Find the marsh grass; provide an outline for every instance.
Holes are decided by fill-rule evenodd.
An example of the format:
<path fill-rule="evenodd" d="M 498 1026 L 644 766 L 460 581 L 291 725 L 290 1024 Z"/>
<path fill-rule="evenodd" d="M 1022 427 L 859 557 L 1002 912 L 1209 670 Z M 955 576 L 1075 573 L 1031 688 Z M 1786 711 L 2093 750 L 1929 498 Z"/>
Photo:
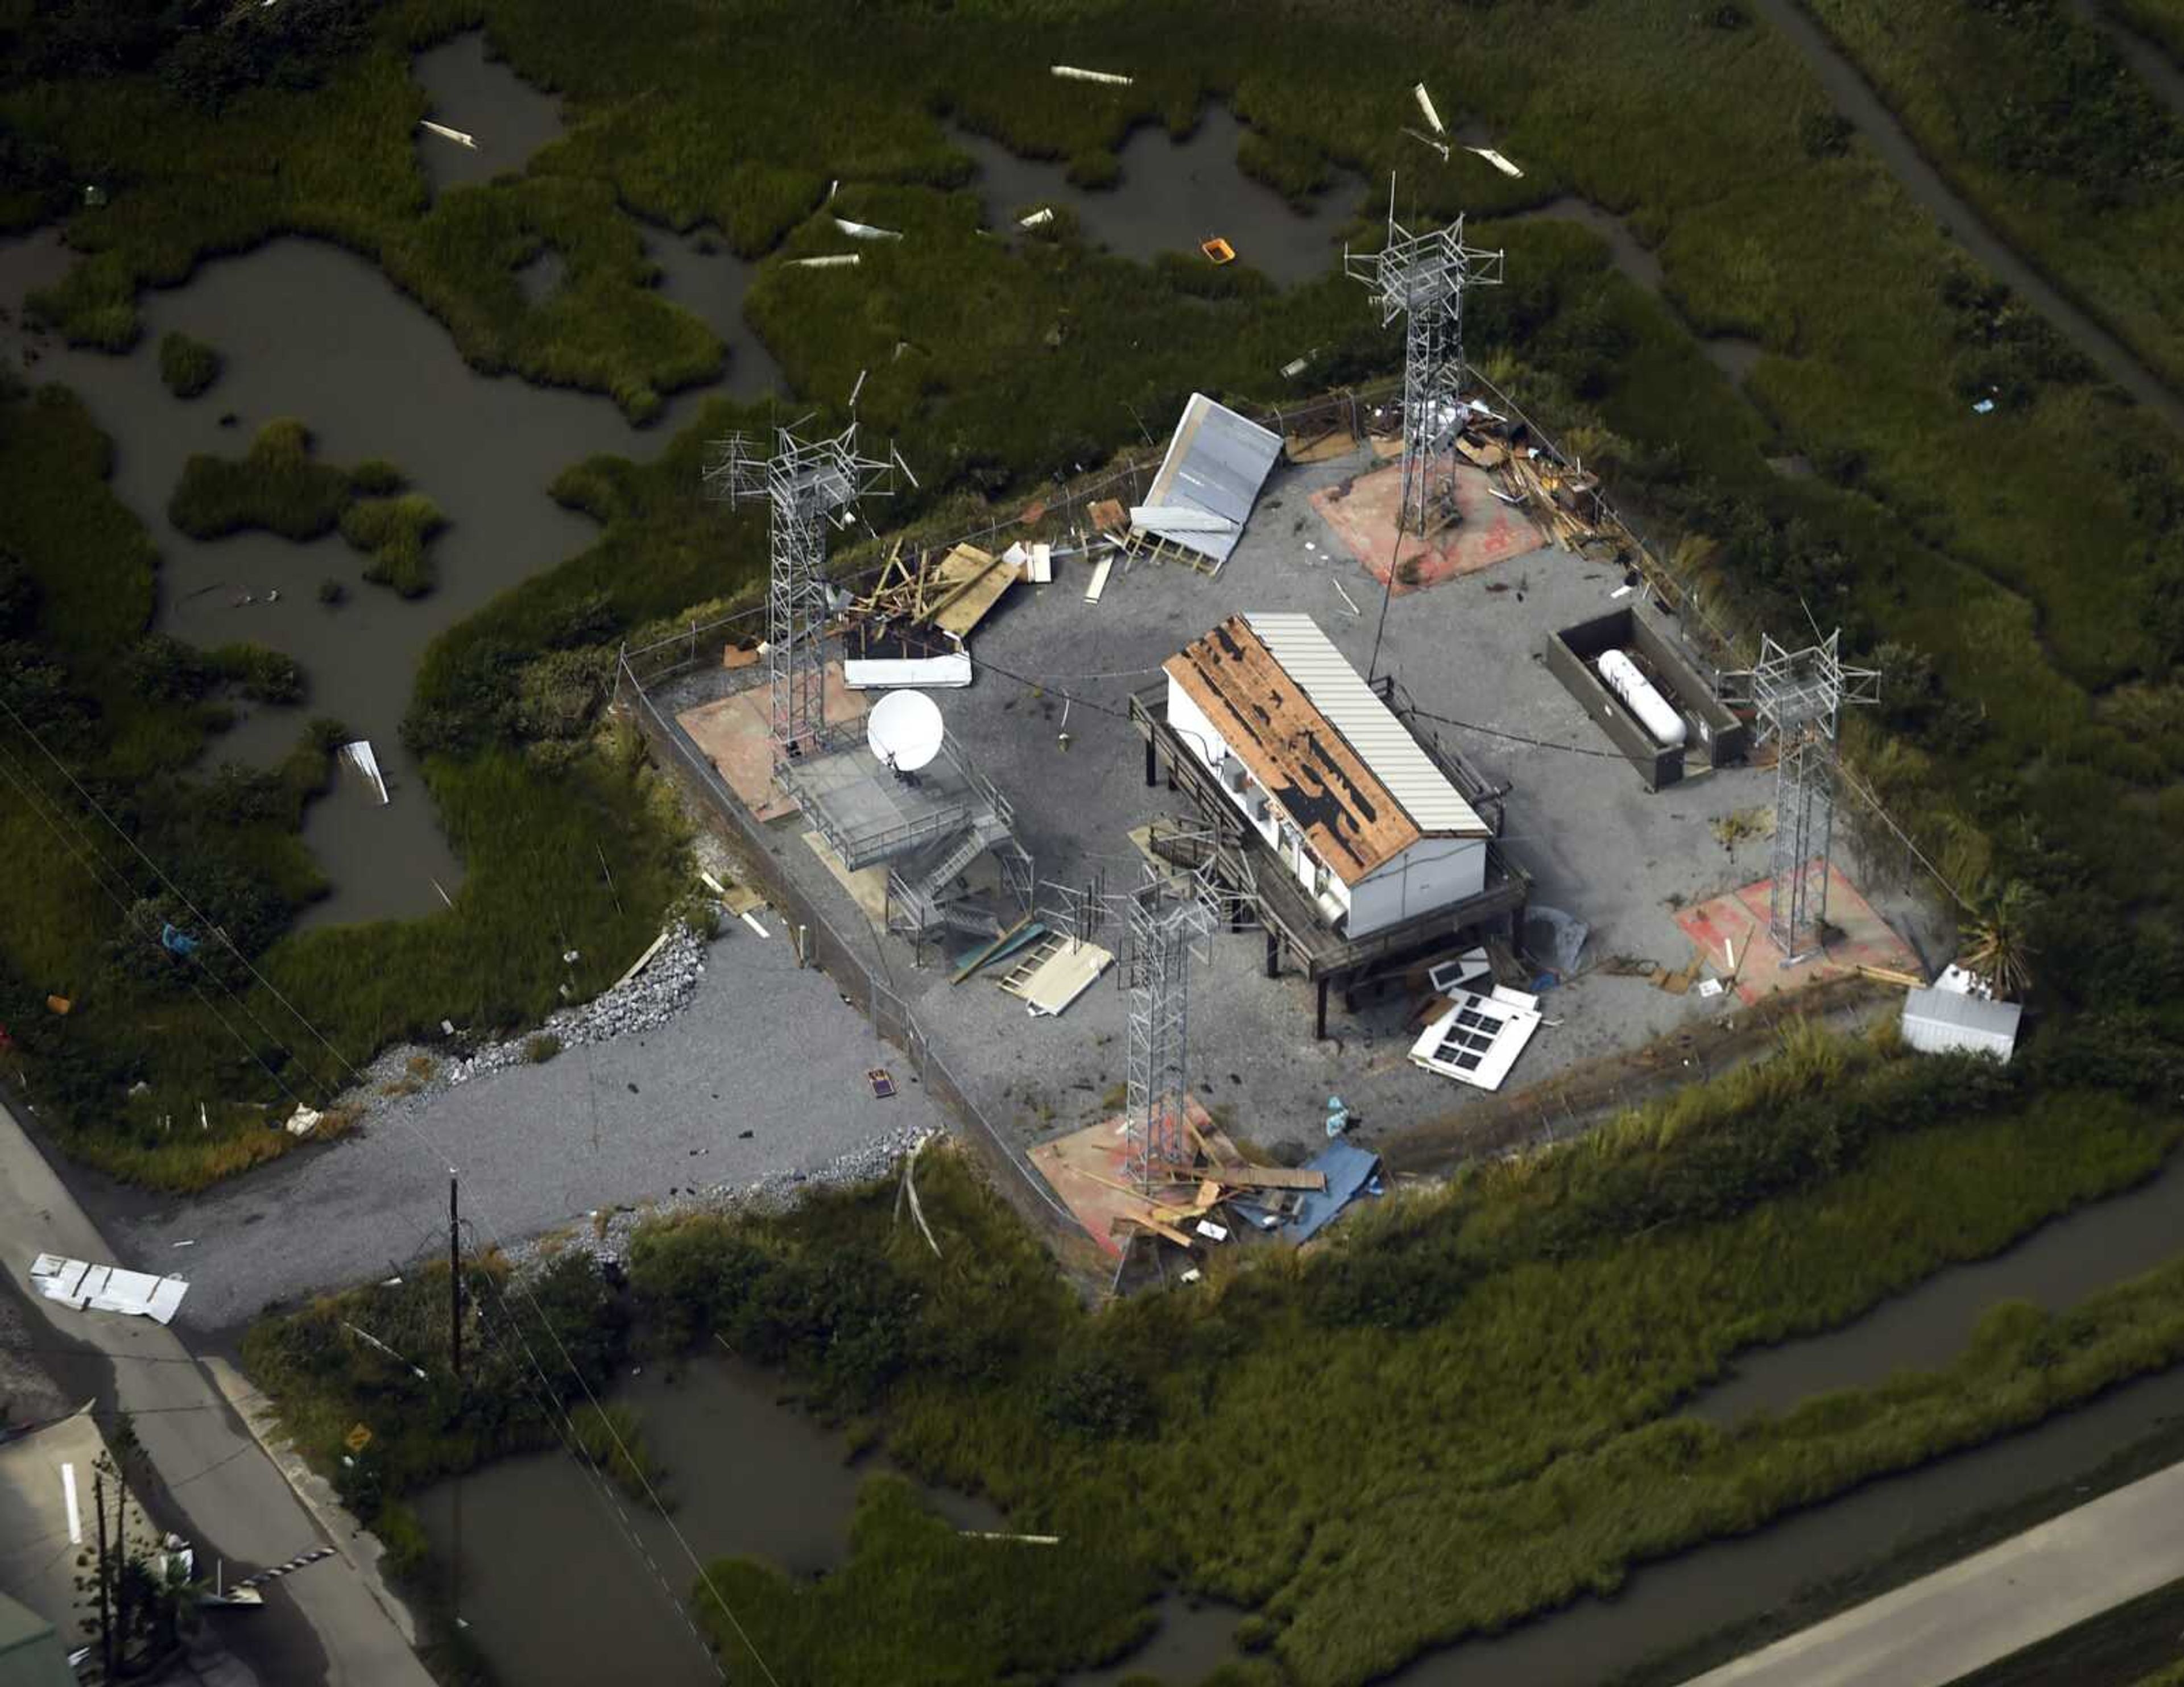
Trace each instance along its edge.
<path fill-rule="evenodd" d="M 981 1629 L 969 1645 L 1025 1669 L 1076 1667 L 1144 1610 L 1145 1567 L 1267 1612 L 1284 1681 L 1349 1684 L 1397 1666 L 1424 1645 L 1493 1629 L 1620 1581 L 1630 1567 L 2033 1421 L 2124 1378 L 2184 1357 L 2176 1272 L 2051 1321 L 2019 1309 L 1993 1314 L 1947 1369 L 1724 1431 L 1679 1416 L 1680 1406 L 1740 1349 L 1835 1325 L 1951 1260 L 1992 1252 L 2044 1214 L 2143 1178 L 2174 1137 L 2118 1104 L 2077 1097 L 1888 1134 L 1850 1170 L 1811 1169 L 1795 1191 L 1738 1213 L 1597 1230 L 1590 1244 L 1556 1239 L 1574 1188 L 1686 1173 L 1702 1134 L 1752 1136 L 1765 1114 L 1736 1111 L 1762 1098 L 1731 1086 L 1712 1122 L 1635 1122 L 1624 1137 L 1357 1215 L 1317 1258 L 1224 1261 L 1206 1293 L 1153 1297 L 1089 1317 L 1045 1292 L 1035 1247 L 952 1155 L 937 1164 L 928 1202 L 957 1263 L 933 1267 L 889 1239 L 887 1191 L 811 1203 L 788 1217 L 738 1226 L 698 1219 L 649 1228 L 630 1261 L 641 1329 L 676 1340 L 710 1325 L 816 1379 L 826 1400 L 842 1376 L 817 1328 L 845 1343 L 899 1296 L 917 1300 L 877 1416 L 893 1451 L 923 1473 L 992 1493 L 1018 1528 L 1064 1534 L 1069 1553 L 1016 1565 L 1052 1650 L 1022 1659 Z M 714 1567 L 761 1650 L 793 1679 L 922 1679 L 917 1644 L 889 1653 L 890 1626 L 850 1622 L 850 1610 L 969 1612 L 992 1564 L 920 1512 L 911 1495 L 876 1484 L 861 1506 L 850 1567 L 817 1588 L 794 1585 L 756 1566 Z M 1417 1276 L 1420 1248 L 1446 1258 L 1429 1302 L 1395 1323 L 1350 1283 Z M 795 1286 L 850 1259 L 866 1287 L 814 1306 Z M 1089 1410 L 1097 1378 L 1144 1404 L 1142 1421 Z M 1874 1052 L 1845 1052 L 1876 1083 L 1905 1063 Z M 1046 1575 L 1062 1577 L 1073 1615 L 1049 1621 Z M 782 1322 L 792 1306 L 820 1320 L 809 1338 Z M 1791 1061 L 1819 1082 L 1829 1062 L 1812 1049 Z M 1306 1353 L 1314 1386 L 1294 1386 Z"/>
<path fill-rule="evenodd" d="M 168 505 L 168 518 L 178 529 L 198 539 L 212 539 L 248 529 L 264 529 L 302 543 L 337 528 L 350 547 L 368 557 L 363 577 L 411 599 L 431 590 L 437 576 L 426 546 L 446 522 L 435 504 L 421 493 L 405 492 L 400 470 L 381 459 L 370 459 L 348 470 L 316 459 L 309 430 L 295 419 L 278 419 L 263 427 L 241 459 L 196 453 L 189 458 Z"/>
<path fill-rule="evenodd" d="M 343 536 L 353 548 L 366 553 L 370 559 L 363 574 L 367 581 L 389 587 L 404 599 L 423 595 L 435 583 L 436 571 L 426 549 L 429 542 L 446 524 L 436 504 L 421 493 L 408 493 L 393 496 L 355 498 L 342 509 L 338 525 Z"/>
<path fill-rule="evenodd" d="M 638 1231 L 619 1306 L 590 1289 L 581 1255 L 556 1261 L 571 1350 L 607 1371 L 622 1349 L 657 1359 L 719 1339 L 793 1375 L 821 1411 L 855 1421 L 917 1474 L 990 1495 L 1020 1530 L 1063 1535 L 1058 1552 L 963 1539 L 891 1478 L 867 1485 L 853 1524 L 850 1564 L 814 1586 L 744 1563 L 710 1572 L 784 1681 L 927 1679 L 929 1658 L 970 1659 L 978 1680 L 1068 1669 L 1108 1657 L 1142 1633 L 1152 1591 L 1167 1582 L 1256 1610 L 1268 1682 L 1354 1684 L 1416 1653 L 1618 1585 L 1633 1567 L 2041 1419 L 2123 1379 L 2184 1359 L 2184 1264 L 2051 1317 L 2022 1306 L 1996 1309 L 1936 1370 L 1729 1427 L 1696 1422 L 1683 1408 L 1742 1350 L 1835 1327 L 1953 1261 L 1987 1256 L 2053 1214 L 2131 1185 L 2159 1167 L 2179 1127 L 2127 1100 L 1800 1032 L 1775 1061 L 1630 1116 L 1612 1133 L 1360 1210 L 1308 1256 L 1270 1250 L 1212 1260 L 1204 1285 L 1087 1311 L 1028 1232 L 957 1150 L 924 1156 L 919 1186 L 944 1257 L 891 1222 L 892 1183 L 813 1194 L 789 1211 L 657 1219 Z M 324 1450 L 372 1385 L 366 1360 L 324 1334 L 362 1310 L 432 1351 L 446 1294 L 430 1282 L 358 1291 L 259 1326 L 245 1343 L 255 1374 Z M 390 1497 L 502 1442 L 454 1445 L 432 1432 L 387 1481 Z M 394 1445 L 421 1401 L 370 1395 Z M 726 1654 L 737 1645 L 700 1590 L 693 1600 Z M 1780 1166 L 1778 1178 L 1724 1179 L 1730 1162 Z M 1842 1125 L 1826 1155 L 1797 1118 Z M 938 1651 L 933 1623 L 950 1623 L 958 1645 Z"/>
<path fill-rule="evenodd" d="M 1993 8 L 1890 5 L 1884 0 L 1820 0 L 1811 9 L 1902 118 L 1920 147 L 2011 242 L 2109 326 L 2174 387 L 2184 383 L 2184 283 L 2172 265 L 2146 263 L 2145 254 L 2184 244 L 2184 214 L 2174 187 L 2184 167 L 2184 121 L 2128 68 L 2097 26 L 2067 4 Z M 2173 49 L 2184 33 L 2176 8 L 2139 3 Z"/>
<path fill-rule="evenodd" d="M 197 539 L 211 539 L 252 528 L 265 529 L 300 543 L 332 531 L 351 493 L 348 476 L 335 466 L 315 460 L 309 431 L 295 419 L 281 419 L 265 424 L 240 460 L 195 453 L 188 459 L 168 505 L 168 519 L 181 531 Z"/>
<path fill-rule="evenodd" d="M 177 331 L 164 335 L 159 349 L 161 380 L 177 398 L 189 400 L 200 395 L 212 386 L 220 372 L 222 361 L 217 351 L 209 345 Z"/>

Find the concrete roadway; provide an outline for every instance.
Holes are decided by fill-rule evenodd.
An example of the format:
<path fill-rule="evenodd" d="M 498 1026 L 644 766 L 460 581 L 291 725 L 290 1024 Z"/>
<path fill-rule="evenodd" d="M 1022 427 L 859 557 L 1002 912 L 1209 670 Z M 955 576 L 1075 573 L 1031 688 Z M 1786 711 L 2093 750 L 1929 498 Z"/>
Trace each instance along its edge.
<path fill-rule="evenodd" d="M 114 1403 L 132 1413 L 135 1428 L 205 1567 L 218 1556 L 234 1575 L 274 1565 L 325 1541 L 337 1548 L 337 1555 L 267 1586 L 265 1611 L 219 1614 L 211 1618 L 237 1652 L 269 1681 L 353 1684 L 357 1687 L 432 1687 L 404 1633 L 407 1615 L 383 1603 L 349 1556 L 352 1542 L 322 1531 L 176 1332 L 145 1319 L 99 1312 L 74 1312 L 37 1298 L 30 1289 L 30 1267 L 40 1251 L 111 1262 L 116 1256 L 4 1105 L 0 1104 L 0 1267 L 31 1301 L 32 1339 L 48 1328 L 58 1346 L 88 1343 L 113 1366 Z"/>
<path fill-rule="evenodd" d="M 2133 1483 L 1949 1567 L 1690 1681 L 1685 1687 L 1848 1687 L 1853 1684 L 1886 1684 L 1886 1687 L 1940 1687 L 2184 1576 L 2184 1464 Z"/>

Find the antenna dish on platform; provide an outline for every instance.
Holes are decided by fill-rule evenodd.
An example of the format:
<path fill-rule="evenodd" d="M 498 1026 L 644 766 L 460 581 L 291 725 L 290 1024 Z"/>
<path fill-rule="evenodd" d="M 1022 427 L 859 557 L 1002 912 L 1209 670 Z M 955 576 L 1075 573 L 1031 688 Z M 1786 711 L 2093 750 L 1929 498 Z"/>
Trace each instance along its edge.
<path fill-rule="evenodd" d="M 867 743 L 876 758 L 896 772 L 914 772 L 931 763 L 941 750 L 945 729 L 939 707 L 927 693 L 913 690 L 890 691 L 872 710 L 867 720 Z"/>

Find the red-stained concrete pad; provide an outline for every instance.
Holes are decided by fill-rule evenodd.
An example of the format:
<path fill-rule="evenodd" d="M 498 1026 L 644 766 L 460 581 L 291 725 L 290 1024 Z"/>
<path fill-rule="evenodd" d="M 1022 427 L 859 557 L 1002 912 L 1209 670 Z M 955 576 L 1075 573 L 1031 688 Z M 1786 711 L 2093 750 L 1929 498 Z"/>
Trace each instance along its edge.
<path fill-rule="evenodd" d="M 1398 571 L 1394 589 L 1398 594 L 1472 573 L 1540 548 L 1543 537 L 1525 513 L 1492 497 L 1485 472 L 1461 463 L 1455 469 L 1454 488 L 1462 518 L 1427 538 L 1405 534 L 1399 548 L 1394 543 L 1402 482 L 1399 459 L 1356 477 L 1345 493 L 1340 485 L 1311 493 L 1309 501 L 1346 548 L 1374 579 L 1386 583 L 1391 567 Z M 1414 582 L 1403 579 L 1405 571 L 1415 572 Z M 1414 560 L 1415 571 L 1404 571 L 1403 565 Z"/>
<path fill-rule="evenodd" d="M 770 691 L 763 682 L 729 697 L 682 712 L 676 718 L 743 803 L 762 824 L 795 812 L 798 805 L 775 783 L 769 728 Z M 823 668 L 823 706 L 825 719 L 830 725 L 861 718 L 870 707 L 865 695 L 845 687 L 839 662 L 828 661 Z"/>
<path fill-rule="evenodd" d="M 1683 910 L 1676 922 L 1723 977 L 1735 974 L 1736 995 L 1748 1005 L 1777 991 L 1795 989 L 1851 974 L 1862 966 L 1912 974 L 1923 972 L 1916 954 L 1884 921 L 1837 868 L 1830 865 L 1828 878 L 1826 921 L 1845 933 L 1820 953 L 1785 967 L 1782 952 L 1768 933 L 1768 899 L 1772 879 L 1765 879 Z"/>

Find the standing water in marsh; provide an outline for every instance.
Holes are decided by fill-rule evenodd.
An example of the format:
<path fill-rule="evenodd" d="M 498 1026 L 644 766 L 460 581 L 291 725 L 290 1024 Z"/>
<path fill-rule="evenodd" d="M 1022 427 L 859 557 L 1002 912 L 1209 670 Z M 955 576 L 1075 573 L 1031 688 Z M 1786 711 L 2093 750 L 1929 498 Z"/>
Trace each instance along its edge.
<path fill-rule="evenodd" d="M 582 1687 L 614 1679 L 703 1687 L 719 1679 L 678 1611 L 697 1574 L 675 1530 L 703 1562 L 722 1556 L 758 1557 L 800 1578 L 836 1570 L 847 1556 L 849 1522 L 861 1486 L 884 1462 L 851 1459 L 846 1439 L 779 1400 L 780 1381 L 756 1367 L 716 1356 L 699 1356 L 674 1379 L 652 1367 L 617 1391 L 616 1400 L 638 1410 L 647 1450 L 662 1467 L 674 1528 L 643 1500 L 613 1495 L 564 1451 L 504 1460 L 461 1484 L 460 1614 L 504 1679 L 536 1687 Z M 1233 1655 L 1228 1639 L 1237 1613 L 1162 1601 L 1153 1637 L 1124 1663 L 1068 1679 L 1067 1687 L 1112 1687 L 1136 1670 L 1193 1683 Z M 990 1505 L 950 1490 L 921 1488 L 923 1504 L 959 1528 L 994 1531 L 1008 1525 Z M 420 1496 L 417 1512 L 443 1561 L 454 1556 L 455 1484 L 448 1482 Z"/>
<path fill-rule="evenodd" d="M 1091 192 L 1069 184 L 1063 164 L 1023 159 L 989 139 L 956 129 L 950 138 L 978 164 L 978 185 L 989 227 L 1011 233 L 1023 212 L 1045 204 L 1072 210 L 1087 237 L 1126 259 L 1146 262 L 1165 251 L 1198 256 L 1201 242 L 1217 235 L 1230 242 L 1239 259 L 1284 287 L 1315 278 L 1336 264 L 1341 233 L 1359 211 L 1364 184 L 1350 176 L 1318 197 L 1308 214 L 1301 214 L 1273 189 L 1244 174 L 1237 161 L 1244 126 L 1225 107 L 1209 107 L 1189 137 L 1178 142 L 1162 126 L 1135 129 L 1119 151 L 1121 177 L 1113 188 Z"/>

